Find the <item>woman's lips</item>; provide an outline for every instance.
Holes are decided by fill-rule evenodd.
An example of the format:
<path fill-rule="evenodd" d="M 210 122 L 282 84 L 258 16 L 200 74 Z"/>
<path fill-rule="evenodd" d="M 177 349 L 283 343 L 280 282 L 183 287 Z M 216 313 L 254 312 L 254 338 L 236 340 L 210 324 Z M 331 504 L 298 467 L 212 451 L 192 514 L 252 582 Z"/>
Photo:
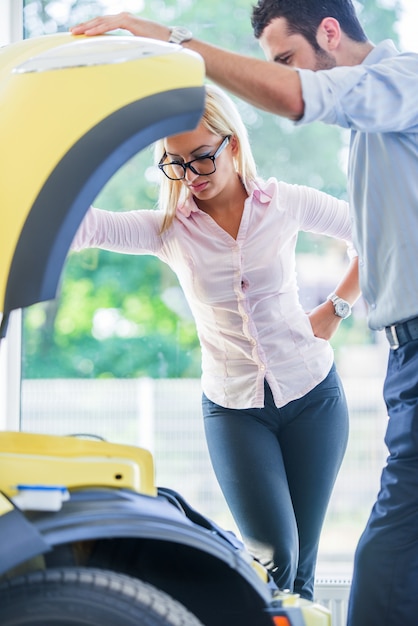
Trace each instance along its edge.
<path fill-rule="evenodd" d="M 194 184 L 189 185 L 189 186 L 193 193 L 200 192 L 204 190 L 208 184 L 208 183 L 206 180 L 205 182 Z"/>

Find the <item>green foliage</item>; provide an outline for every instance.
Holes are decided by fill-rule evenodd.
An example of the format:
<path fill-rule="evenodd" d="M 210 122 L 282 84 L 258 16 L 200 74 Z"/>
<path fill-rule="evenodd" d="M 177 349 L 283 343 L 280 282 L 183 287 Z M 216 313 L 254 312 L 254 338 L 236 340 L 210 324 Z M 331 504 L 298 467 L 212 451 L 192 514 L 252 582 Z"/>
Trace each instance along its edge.
<path fill-rule="evenodd" d="M 59 300 L 29 307 L 25 316 L 25 376 L 30 378 L 57 377 L 135 377 L 139 376 L 166 377 L 196 376 L 200 367 L 197 341 L 192 320 L 180 318 L 164 304 L 162 298 L 168 285 L 175 280 L 168 271 L 164 272 L 155 258 L 118 255 L 101 251 L 87 251 L 80 254 L 72 254 L 67 262 Z"/>
<path fill-rule="evenodd" d="M 401 10 L 402 4 L 401 0 L 362 0 L 364 1 L 355 3 L 358 8 L 358 15 L 368 37 L 373 43 L 377 43 L 384 39 L 389 38 L 396 42 L 398 41 L 398 36 L 395 27 L 397 20 Z"/>
<path fill-rule="evenodd" d="M 167 295 L 178 288 L 177 280 L 170 270 L 156 259 L 145 256 L 120 255 L 90 250 L 70 255 L 63 274 L 61 293 L 56 301 L 33 306 L 24 315 L 24 377 L 191 377 L 200 375 L 200 353 L 193 321 L 187 310 L 179 312 Z M 260 174 L 264 177 L 274 176 L 291 183 L 307 184 L 341 197 L 345 195 L 345 158 L 347 150 L 347 135 L 337 128 L 316 124 L 299 128 L 287 121 L 263 112 L 235 99 L 248 128 Z M 208 2 L 193 0 L 153 0 L 146 2 L 141 15 L 168 23 L 186 24 L 201 38 L 220 46 L 261 58 L 260 49 L 252 34 L 249 16 L 252 3 L 247 0 L 212 0 Z M 152 175 L 153 153 L 147 149 L 132 159 L 109 181 L 96 200 L 96 205 L 109 210 L 151 209 L 155 206 L 157 190 Z M 66 30 L 68 26 L 103 12 L 106 4 L 99 0 L 27 0 L 25 13 L 26 37 Z M 374 0 L 366 0 L 358 5 L 362 22 L 372 42 L 389 37 L 396 41 L 395 25 L 400 2 L 393 0 L 392 5 Z M 337 349 L 341 342 L 364 342 L 368 337 L 364 319 L 357 320 L 353 317 L 345 323 L 333 343 Z M 299 251 L 325 254 L 328 242 L 302 234 L 299 240 Z"/>

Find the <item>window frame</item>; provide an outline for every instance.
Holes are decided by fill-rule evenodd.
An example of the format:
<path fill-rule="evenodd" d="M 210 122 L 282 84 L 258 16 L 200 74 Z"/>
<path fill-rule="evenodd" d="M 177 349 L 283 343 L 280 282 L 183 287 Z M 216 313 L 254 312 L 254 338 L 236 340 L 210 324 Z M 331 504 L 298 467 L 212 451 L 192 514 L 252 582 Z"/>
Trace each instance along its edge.
<path fill-rule="evenodd" d="M 7 337 L 2 340 L 0 346 L 0 430 L 20 430 L 21 398 L 20 390 L 21 384 L 21 344 L 22 322 L 22 310 L 12 312 L 9 320 Z M 23 3 L 15 0 L 0 0 L 0 46 L 7 45 L 23 39 Z"/>

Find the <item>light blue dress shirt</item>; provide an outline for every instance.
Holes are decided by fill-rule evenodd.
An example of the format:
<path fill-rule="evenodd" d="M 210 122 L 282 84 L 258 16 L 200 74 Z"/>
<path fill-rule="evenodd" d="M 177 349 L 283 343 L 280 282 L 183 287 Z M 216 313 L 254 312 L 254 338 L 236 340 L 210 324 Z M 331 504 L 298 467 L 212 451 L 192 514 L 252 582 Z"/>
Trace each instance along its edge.
<path fill-rule="evenodd" d="M 399 53 L 392 41 L 386 40 L 375 47 L 360 66 L 339 67 L 324 71 L 299 70 L 305 103 L 305 113 L 299 124 L 321 121 L 350 129 L 351 133 L 348 180 L 349 201 L 354 219 L 353 240 L 359 255 L 361 288 L 369 310 L 369 324 L 372 329 L 377 329 L 418 316 L 418 53 Z"/>

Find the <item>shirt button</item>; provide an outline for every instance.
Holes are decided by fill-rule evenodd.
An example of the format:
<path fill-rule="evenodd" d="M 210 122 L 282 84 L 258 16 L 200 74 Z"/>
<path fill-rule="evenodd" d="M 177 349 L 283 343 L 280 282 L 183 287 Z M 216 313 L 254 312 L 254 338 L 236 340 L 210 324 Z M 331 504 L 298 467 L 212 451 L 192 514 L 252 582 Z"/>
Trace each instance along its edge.
<path fill-rule="evenodd" d="M 264 371 L 265 370 L 265 366 L 263 365 L 261 365 L 260 368 L 261 371 Z"/>

